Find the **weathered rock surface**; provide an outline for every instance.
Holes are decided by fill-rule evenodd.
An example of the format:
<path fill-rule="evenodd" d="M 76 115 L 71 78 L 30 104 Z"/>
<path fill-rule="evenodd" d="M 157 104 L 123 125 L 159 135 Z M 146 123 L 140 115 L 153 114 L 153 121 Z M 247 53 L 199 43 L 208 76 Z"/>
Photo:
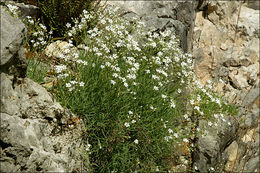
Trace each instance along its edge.
<path fill-rule="evenodd" d="M 3 6 L 0 6 L 1 10 L 1 54 L 0 71 L 3 72 L 7 73 L 12 74 L 19 77 L 25 77 L 26 71 L 26 67 L 27 67 L 25 58 L 23 55 L 25 52 L 24 48 L 21 47 L 23 36 L 25 34 L 26 30 L 25 26 L 21 21 L 20 23 L 19 19 L 14 18 L 6 12 Z"/>
<path fill-rule="evenodd" d="M 195 59 L 195 71 L 201 82 L 205 84 L 208 79 L 215 81 L 217 83 L 216 90 L 224 95 L 228 99 L 239 107 L 239 115 L 233 119 L 238 123 L 235 128 L 235 132 L 227 132 L 223 134 L 228 135 L 229 140 L 225 143 L 225 138 L 217 136 L 217 131 L 214 132 L 214 128 L 209 128 L 210 133 L 198 140 L 198 146 L 197 159 L 194 160 L 200 172 L 207 172 L 210 166 L 221 172 L 239 172 L 243 170 L 245 172 L 259 172 L 259 123 L 260 117 L 259 113 L 260 108 L 259 101 L 260 97 L 259 92 L 259 80 L 260 76 L 259 69 L 259 10 L 254 10 L 259 7 L 252 5 L 260 2 L 250 1 L 246 3 L 239 1 L 204 1 L 199 11 L 196 16 L 193 38 L 193 55 Z M 225 145 L 220 146 L 220 141 L 224 142 Z M 235 127 L 232 125 L 231 129 Z"/>
<path fill-rule="evenodd" d="M 24 36 L 25 27 L 19 20 L 12 17 L 1 6 L 1 103 L 1 122 L 0 131 L 1 135 L 0 144 L 0 152 L 1 156 L 0 163 L 0 168 L 1 172 L 34 172 L 38 171 L 47 172 L 61 172 L 84 171 L 83 159 L 81 157 L 81 150 L 83 146 L 82 138 L 80 138 L 82 128 L 80 123 L 74 128 L 70 128 L 66 126 L 66 122 L 74 115 L 63 108 L 53 98 L 51 94 L 38 84 L 25 77 L 26 73 L 26 61 L 21 42 Z"/>
<path fill-rule="evenodd" d="M 213 80 L 218 83 L 219 80 L 223 81 L 227 84 L 231 84 L 229 88 L 224 87 L 220 92 L 225 92 L 226 96 L 230 97 L 232 92 L 238 93 L 240 90 L 245 92 L 257 84 L 258 84 L 260 75 L 259 70 L 259 10 L 248 8 L 240 1 L 229 2 L 219 1 L 211 1 L 206 4 L 203 11 L 198 12 L 196 17 L 193 38 L 194 39 L 193 46 L 193 53 L 195 60 L 195 70 L 202 83 L 204 83 L 209 79 Z M 242 98 L 236 98 L 237 101 Z"/>

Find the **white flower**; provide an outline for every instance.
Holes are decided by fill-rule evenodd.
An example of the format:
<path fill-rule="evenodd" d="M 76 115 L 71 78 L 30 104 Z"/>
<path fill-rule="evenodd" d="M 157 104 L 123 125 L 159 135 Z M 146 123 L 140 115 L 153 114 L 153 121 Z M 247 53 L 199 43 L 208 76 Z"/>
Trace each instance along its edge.
<path fill-rule="evenodd" d="M 128 111 L 128 114 L 132 115 L 134 113 L 132 111 Z"/>
<path fill-rule="evenodd" d="M 127 89 L 128 85 L 126 82 L 125 83 L 124 81 L 124 85 Z"/>
<path fill-rule="evenodd" d="M 134 123 L 137 121 L 135 120 L 130 121 L 133 123 Z"/>
<path fill-rule="evenodd" d="M 231 124 L 232 123 L 228 122 L 228 125 L 231 126 Z"/>
<path fill-rule="evenodd" d="M 212 126 L 212 122 L 208 122 L 208 125 L 211 126 Z"/>
<path fill-rule="evenodd" d="M 154 42 L 152 43 L 151 44 L 152 47 L 156 47 L 156 43 Z"/>
<path fill-rule="evenodd" d="M 184 137 L 183 142 L 188 143 L 189 142 L 187 138 L 185 138 Z"/>
<path fill-rule="evenodd" d="M 197 97 L 197 101 L 200 102 L 201 100 L 201 98 L 199 94 Z"/>
<path fill-rule="evenodd" d="M 176 106 L 173 100 L 171 100 L 170 106 L 171 108 L 175 108 Z"/>
<path fill-rule="evenodd" d="M 106 62 L 105 65 L 109 67 L 111 66 L 111 63 L 110 62 Z"/>
<path fill-rule="evenodd" d="M 29 20 L 27 21 L 31 24 L 34 24 L 34 20 Z"/>
<path fill-rule="evenodd" d="M 173 130 L 172 129 L 168 129 L 169 134 L 170 133 L 173 133 Z"/>
<path fill-rule="evenodd" d="M 134 141 L 135 144 L 138 144 L 139 142 L 136 138 Z"/>
<path fill-rule="evenodd" d="M 188 115 L 186 113 L 184 116 L 185 119 L 188 119 Z"/>
<path fill-rule="evenodd" d="M 130 127 L 130 124 L 126 122 L 127 123 L 124 123 L 125 128 L 126 127 Z"/>
<path fill-rule="evenodd" d="M 149 68 L 148 70 L 145 70 L 148 75 L 150 72 Z"/>
<path fill-rule="evenodd" d="M 193 168 L 196 170 L 198 170 L 198 167 L 196 166 Z"/>
<path fill-rule="evenodd" d="M 113 80 L 110 81 L 112 85 L 115 85 L 117 83 Z"/>
<path fill-rule="evenodd" d="M 194 99 L 190 100 L 191 105 L 194 105 L 194 100 L 192 100 Z"/>
<path fill-rule="evenodd" d="M 67 69 L 68 68 L 64 65 L 56 65 L 56 73 L 61 73 L 62 71 Z"/>
<path fill-rule="evenodd" d="M 164 137 L 166 141 L 169 141 L 169 139 L 172 139 L 172 136 L 166 136 Z"/>
<path fill-rule="evenodd" d="M 195 106 L 194 109 L 197 109 L 195 110 L 200 111 L 200 108 L 197 106 Z"/>
<path fill-rule="evenodd" d="M 71 83 L 66 83 L 66 87 L 69 88 L 72 86 Z"/>
<path fill-rule="evenodd" d="M 113 75 L 112 76 L 116 78 L 119 76 L 117 73 L 113 73 Z"/>
<path fill-rule="evenodd" d="M 163 94 L 162 93 L 162 98 L 166 98 L 167 96 Z"/>
<path fill-rule="evenodd" d="M 216 103 L 220 105 L 220 99 L 216 99 Z"/>
<path fill-rule="evenodd" d="M 182 91 L 181 89 L 178 89 L 178 90 L 179 95 Z"/>
<path fill-rule="evenodd" d="M 90 151 L 91 144 L 87 144 L 86 149 L 86 151 Z"/>
<path fill-rule="evenodd" d="M 159 172 L 159 167 L 157 166 L 156 168 L 156 172 Z"/>
<path fill-rule="evenodd" d="M 78 84 L 82 87 L 86 84 L 83 82 L 81 82 Z"/>
<path fill-rule="evenodd" d="M 158 76 L 154 75 L 152 75 L 152 78 L 155 79 L 159 80 L 160 78 Z"/>
<path fill-rule="evenodd" d="M 214 171 L 215 169 L 212 167 L 210 167 L 210 170 Z"/>
<path fill-rule="evenodd" d="M 78 81 L 73 81 L 75 80 L 69 82 L 72 84 L 76 84 L 77 82 Z"/>
<path fill-rule="evenodd" d="M 103 69 L 106 67 L 103 65 L 100 66 L 102 70 Z"/>
<path fill-rule="evenodd" d="M 177 133 L 174 133 L 174 135 L 177 139 L 179 137 Z"/>
<path fill-rule="evenodd" d="M 213 83 L 210 81 L 212 80 L 210 80 L 205 81 L 209 84 Z"/>
<path fill-rule="evenodd" d="M 154 86 L 153 89 L 157 91 L 160 89 L 156 86 Z"/>
<path fill-rule="evenodd" d="M 103 24 L 107 23 L 106 22 L 105 18 L 104 20 L 103 18 L 100 22 Z"/>

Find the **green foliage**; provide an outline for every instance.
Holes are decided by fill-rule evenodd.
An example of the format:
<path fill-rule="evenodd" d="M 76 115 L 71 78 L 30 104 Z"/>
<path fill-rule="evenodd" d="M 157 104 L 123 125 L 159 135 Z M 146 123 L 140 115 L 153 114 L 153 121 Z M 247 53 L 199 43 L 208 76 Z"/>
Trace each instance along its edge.
<path fill-rule="evenodd" d="M 45 49 L 48 44 L 52 41 L 52 31 L 49 32 L 47 31 L 47 27 L 42 24 L 39 19 L 37 20 L 36 20 L 29 16 L 25 16 L 27 17 L 24 20 L 25 25 L 26 23 L 27 30 L 27 34 L 25 35 L 24 44 L 26 48 L 30 51 L 41 51 Z"/>
<path fill-rule="evenodd" d="M 58 80 L 52 89 L 59 102 L 84 119 L 86 145 L 84 155 L 89 172 L 153 172 L 158 171 L 165 172 L 173 169 L 171 165 L 178 163 L 178 156 L 181 146 L 188 146 L 190 141 L 199 135 L 198 122 L 201 119 L 209 120 L 209 126 L 213 125 L 215 117 L 219 117 L 222 122 L 223 117 L 237 112 L 235 107 L 227 104 L 215 93 L 211 91 L 212 85 L 205 89 L 195 80 L 192 68 L 192 55 L 184 54 L 179 47 L 179 42 L 170 30 L 157 33 L 147 32 L 141 22 L 135 20 L 131 23 L 119 16 L 116 10 L 108 8 L 104 11 L 92 12 L 84 11 L 80 18 L 73 21 L 75 25 L 68 27 L 70 29 L 65 35 L 68 42 L 63 55 L 56 58 L 56 76 Z M 28 75 L 40 82 L 46 74 L 45 70 L 39 73 L 36 69 L 39 64 L 29 62 Z M 74 48 L 73 42 L 78 48 L 78 53 Z"/>
<path fill-rule="evenodd" d="M 28 65 L 27 70 L 27 76 L 31 79 L 38 83 L 43 83 L 44 81 L 44 79 L 47 75 L 48 69 L 49 69 L 47 64 L 44 64 L 40 61 L 35 58 L 36 59 L 28 59 L 27 61 Z"/>
<path fill-rule="evenodd" d="M 94 0 L 42 0 L 38 0 L 37 3 L 38 6 L 42 12 L 44 17 L 44 22 L 46 26 L 54 32 L 54 37 L 62 37 L 64 33 L 66 30 L 66 23 L 72 23 L 73 18 L 77 18 L 82 13 L 83 9 L 88 10 L 88 11 L 93 10 L 93 5 Z"/>

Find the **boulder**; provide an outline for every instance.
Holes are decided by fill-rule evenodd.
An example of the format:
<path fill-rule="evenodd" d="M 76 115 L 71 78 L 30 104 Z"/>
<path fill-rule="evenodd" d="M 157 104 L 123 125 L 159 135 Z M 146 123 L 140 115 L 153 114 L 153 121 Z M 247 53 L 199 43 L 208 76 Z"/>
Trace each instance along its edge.
<path fill-rule="evenodd" d="M 71 128 L 70 118 L 76 118 L 76 116 L 64 108 L 54 99 L 52 95 L 41 86 L 30 79 L 26 77 L 26 60 L 22 45 L 22 41 L 24 37 L 25 29 L 24 25 L 17 19 L 13 17 L 1 6 L 1 79 L 0 84 L 1 94 L 1 98 L 0 102 L 1 110 L 0 114 L 1 118 L 0 131 L 1 136 L 0 143 L 0 172 L 78 172 L 87 171 L 84 167 L 82 155 L 84 146 L 83 139 L 80 137 L 82 133 L 82 121 L 78 120 Z"/>
<path fill-rule="evenodd" d="M 21 45 L 24 37 L 23 37 L 26 31 L 25 25 L 18 19 L 12 17 L 6 10 L 3 6 L 0 6 L 1 10 L 1 53 L 0 72 L 4 72 L 10 74 L 12 74 L 19 77 L 25 77 L 26 75 L 26 70 L 27 66 L 25 56 L 25 50 Z"/>
<path fill-rule="evenodd" d="M 197 167 L 200 172 L 208 172 L 211 167 L 213 168 L 217 167 L 219 163 L 225 161 L 223 160 L 227 160 L 227 158 L 223 152 L 232 142 L 237 137 L 238 123 L 233 117 L 228 117 L 224 116 L 223 118 L 216 119 L 218 126 L 209 126 L 205 120 L 200 120 L 199 124 L 199 128 L 203 130 L 204 134 L 198 138 L 198 143 L 197 141 L 198 146 L 195 151 L 193 159 L 194 163 L 193 164 Z"/>

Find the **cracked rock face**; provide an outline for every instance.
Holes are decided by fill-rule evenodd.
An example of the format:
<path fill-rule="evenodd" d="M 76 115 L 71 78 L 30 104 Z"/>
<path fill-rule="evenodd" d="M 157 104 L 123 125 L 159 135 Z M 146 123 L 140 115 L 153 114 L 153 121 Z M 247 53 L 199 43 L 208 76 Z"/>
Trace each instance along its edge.
<path fill-rule="evenodd" d="M 195 163 L 201 172 L 207 172 L 210 167 L 218 167 L 220 172 L 239 172 L 243 170 L 246 172 L 259 172 L 259 168 L 256 163 L 259 162 L 259 131 L 259 123 L 260 117 L 259 112 L 260 108 L 259 101 L 259 78 L 260 80 L 259 66 L 259 2 L 247 1 L 247 3 L 240 1 L 235 1 L 231 2 L 225 1 L 205 1 L 199 12 L 197 12 L 196 17 L 193 38 L 193 56 L 195 60 L 195 72 L 201 83 L 205 84 L 208 79 L 212 80 L 217 83 L 216 90 L 221 93 L 230 101 L 239 106 L 239 115 L 234 117 L 237 123 L 235 127 L 235 132 L 225 132 L 228 138 L 219 137 L 213 129 L 209 128 L 210 133 L 199 139 L 199 149 L 197 153 L 197 161 L 195 158 Z M 226 145 L 220 145 L 221 140 Z M 229 138 L 230 142 L 224 142 Z"/>
<path fill-rule="evenodd" d="M 1 121 L 0 132 L 1 136 L 0 143 L 0 152 L 1 156 L 0 163 L 0 168 L 1 172 L 34 172 L 38 171 L 47 172 L 61 172 L 84 171 L 84 167 L 83 160 L 81 156 L 83 145 L 82 139 L 80 138 L 82 126 L 80 124 L 73 128 L 66 127 L 66 121 L 74 115 L 67 111 L 57 102 L 53 98 L 51 94 L 46 91 L 43 87 L 26 77 L 26 62 L 22 40 L 26 30 L 24 24 L 17 19 L 10 16 L 1 5 L 1 81 L 0 85 L 1 89 L 1 99 L 0 103 L 1 107 Z"/>

